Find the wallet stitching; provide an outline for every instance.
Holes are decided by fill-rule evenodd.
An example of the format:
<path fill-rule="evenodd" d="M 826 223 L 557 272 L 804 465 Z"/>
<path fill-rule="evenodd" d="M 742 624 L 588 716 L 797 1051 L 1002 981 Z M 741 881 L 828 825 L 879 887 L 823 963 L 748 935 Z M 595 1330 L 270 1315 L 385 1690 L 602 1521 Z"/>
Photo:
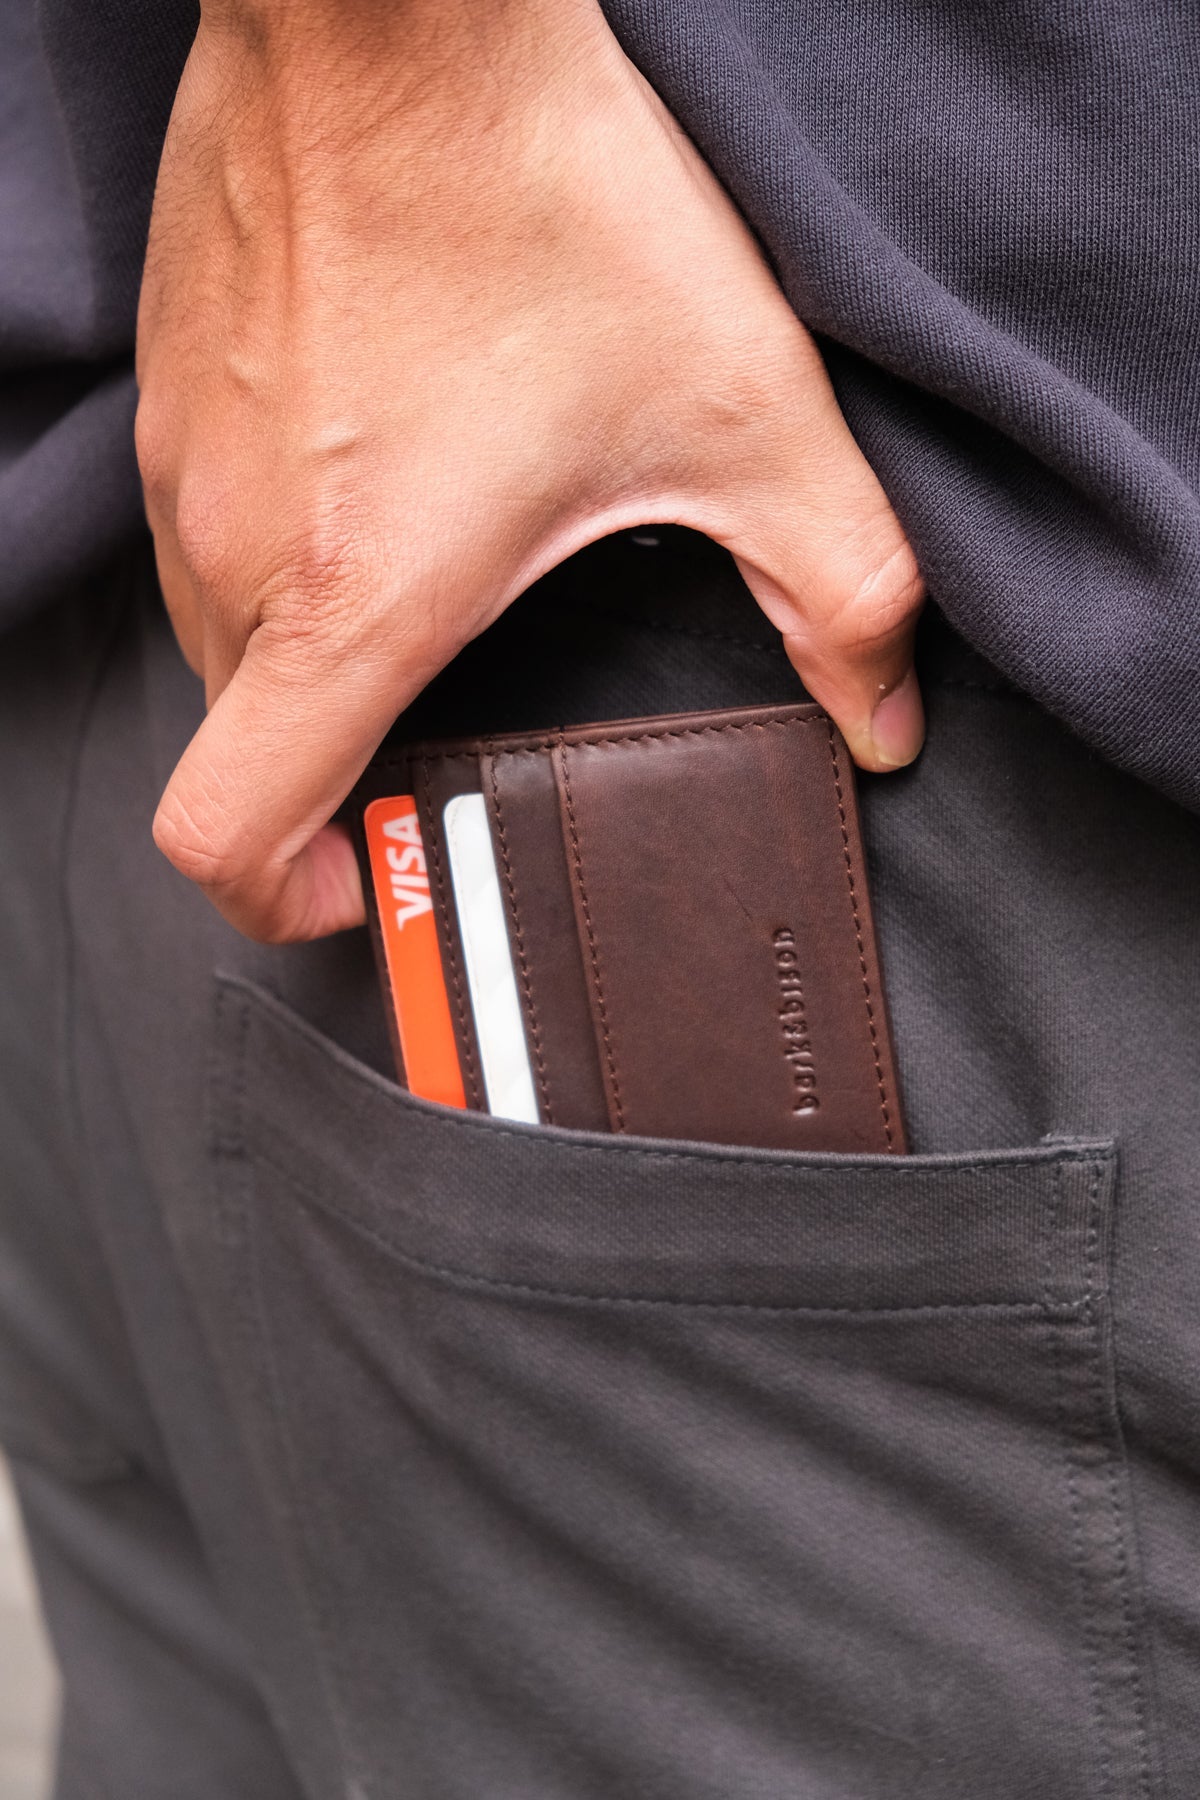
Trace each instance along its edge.
<path fill-rule="evenodd" d="M 1089 1298 L 1048 1302 L 1042 1295 L 1024 1299 L 985 1299 L 865 1305 L 859 1302 L 818 1305 L 802 1302 L 778 1302 L 732 1299 L 703 1299 L 685 1295 L 627 1293 L 619 1291 L 590 1291 L 544 1283 L 524 1282 L 441 1263 L 405 1249 L 376 1228 L 311 1187 L 257 1144 L 250 1155 L 285 1181 L 292 1192 L 317 1211 L 335 1217 L 413 1271 L 449 1282 L 531 1298 L 628 1307 L 678 1307 L 696 1310 L 806 1315 L 815 1317 L 935 1315 L 968 1311 L 995 1311 L 1037 1318 L 1075 1319 L 1088 1314 Z"/>
<path fill-rule="evenodd" d="M 518 901 L 496 771 L 496 756 L 488 755 L 488 774 L 506 889 L 514 931 L 521 987 L 527 1012 L 544 1123 L 554 1125 L 553 1110 L 550 1097 L 541 1028 L 533 993 L 524 933 Z"/>
<path fill-rule="evenodd" d="M 821 723 L 826 725 L 849 898 L 884 1135 L 889 1152 L 895 1149 L 895 1134 L 889 1106 L 856 888 L 834 727 L 824 714 L 812 714 L 786 718 L 779 717 L 698 727 L 668 728 L 621 736 L 587 738 L 572 744 L 573 748 L 604 748 L 637 743 L 657 743 L 699 735 L 776 728 L 787 730 L 794 725 Z M 620 1130 L 626 1128 L 617 1085 L 616 1069 L 600 978 L 596 940 L 582 874 L 578 835 L 564 748 L 560 748 L 565 798 L 572 843 L 572 853 L 586 927 L 603 1038 Z"/>
<path fill-rule="evenodd" d="M 556 759 L 561 774 L 571 847 L 571 856 L 575 880 L 580 899 L 588 944 L 592 978 L 613 1104 L 615 1128 L 619 1133 L 626 1129 L 615 1056 L 600 971 L 598 948 L 583 873 L 580 840 L 572 794 L 565 746 L 560 741 L 556 747 Z"/>
<path fill-rule="evenodd" d="M 788 718 L 774 718 L 713 726 L 680 728 L 571 740 L 566 747 L 576 749 L 591 748 L 604 749 L 645 743 L 650 744 L 703 735 L 718 735 L 732 732 L 778 730 L 788 731 L 794 726 L 827 723 L 823 716 Z"/>
<path fill-rule="evenodd" d="M 420 758 L 425 796 L 426 811 L 433 827 L 429 834 L 428 860 L 432 864 L 443 926 L 443 938 L 447 949 L 452 985 L 462 1044 L 462 1058 L 472 1101 L 479 1107 L 483 1102 L 472 1049 L 472 1041 L 454 936 L 452 931 L 444 877 L 438 845 L 439 823 L 434 816 L 429 758 L 423 754 Z"/>
<path fill-rule="evenodd" d="M 496 745 L 495 755 L 524 755 L 556 750 L 564 746 L 569 749 L 617 746 L 669 739 L 778 728 L 784 730 L 797 726 L 830 724 L 825 715 L 818 711 L 784 717 L 779 715 L 712 725 L 680 727 L 659 727 L 635 732 L 594 734 L 566 739 L 562 732 L 534 734 L 526 743 Z M 414 752 L 373 758 L 372 768 L 404 766 Z M 433 759 L 421 751 L 421 760 L 460 760 L 478 754 L 474 752 L 436 753 Z"/>
<path fill-rule="evenodd" d="M 878 1033 L 868 971 L 852 861 L 844 798 L 842 790 L 836 740 L 832 723 L 826 720 L 836 800 L 847 880 L 873 1059 L 885 1137 L 889 1150 L 894 1149 L 894 1132 L 888 1105 L 887 1088 L 883 1071 Z"/>

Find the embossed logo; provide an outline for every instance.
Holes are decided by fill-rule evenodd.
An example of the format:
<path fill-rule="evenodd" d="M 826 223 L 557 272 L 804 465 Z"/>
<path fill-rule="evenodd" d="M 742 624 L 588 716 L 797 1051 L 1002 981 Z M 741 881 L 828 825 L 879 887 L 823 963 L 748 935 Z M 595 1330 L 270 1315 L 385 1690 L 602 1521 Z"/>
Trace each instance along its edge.
<path fill-rule="evenodd" d="M 792 1111 L 797 1114 L 809 1114 L 819 1109 L 820 1102 L 817 1090 L 817 1077 L 795 936 L 790 927 L 780 926 L 772 934 L 779 1002 L 777 1011 L 781 1034 L 783 1055 L 789 1069 L 793 1093 Z"/>

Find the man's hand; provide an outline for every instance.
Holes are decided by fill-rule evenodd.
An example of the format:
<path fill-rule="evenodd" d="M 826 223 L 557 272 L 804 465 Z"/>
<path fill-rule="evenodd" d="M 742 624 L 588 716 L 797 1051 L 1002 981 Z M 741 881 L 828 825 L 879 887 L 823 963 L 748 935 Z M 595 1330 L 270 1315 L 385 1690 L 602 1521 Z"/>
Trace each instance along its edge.
<path fill-rule="evenodd" d="M 599 535 L 652 520 L 693 526 L 729 548 L 812 694 L 832 713 L 864 768 L 893 768 L 916 755 L 923 723 L 910 652 L 921 581 L 898 522 L 842 420 L 813 341 L 795 319 L 729 199 L 614 41 L 594 0 L 210 0 L 180 88 L 161 167 L 139 323 L 139 452 L 164 592 L 185 655 L 205 680 L 211 712 L 172 777 L 155 822 L 158 845 L 246 933 L 276 941 L 316 936 L 359 922 L 363 904 L 350 844 L 328 821 L 395 715 L 450 658 L 541 574 Z"/>

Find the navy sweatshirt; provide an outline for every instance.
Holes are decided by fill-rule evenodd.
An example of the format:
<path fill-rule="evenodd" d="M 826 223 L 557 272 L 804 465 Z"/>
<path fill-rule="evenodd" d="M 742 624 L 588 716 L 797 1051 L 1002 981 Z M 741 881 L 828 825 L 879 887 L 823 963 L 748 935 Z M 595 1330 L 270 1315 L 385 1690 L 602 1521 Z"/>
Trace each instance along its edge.
<path fill-rule="evenodd" d="M 845 414 L 912 539 L 932 594 L 953 625 L 1008 677 L 1108 758 L 1200 810 L 1200 13 L 1183 0 L 604 0 L 615 32 L 715 168 L 759 236 L 798 315 L 818 334 Z M 188 0 L 42 0 L 5 0 L 0 32 L 0 620 L 15 620 L 141 528 L 131 440 L 133 336 L 137 285 L 158 150 L 196 16 Z"/>

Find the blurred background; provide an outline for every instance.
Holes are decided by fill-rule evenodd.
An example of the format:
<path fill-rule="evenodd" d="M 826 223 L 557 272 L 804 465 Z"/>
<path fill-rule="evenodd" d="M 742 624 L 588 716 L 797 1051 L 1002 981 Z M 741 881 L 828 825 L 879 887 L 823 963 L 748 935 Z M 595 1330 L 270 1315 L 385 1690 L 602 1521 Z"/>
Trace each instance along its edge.
<path fill-rule="evenodd" d="M 55 1671 L 44 1635 L 13 1493 L 4 1464 L 0 1459 L 0 1800 L 47 1800 L 51 1778 L 51 1742 L 57 1699 Z"/>

